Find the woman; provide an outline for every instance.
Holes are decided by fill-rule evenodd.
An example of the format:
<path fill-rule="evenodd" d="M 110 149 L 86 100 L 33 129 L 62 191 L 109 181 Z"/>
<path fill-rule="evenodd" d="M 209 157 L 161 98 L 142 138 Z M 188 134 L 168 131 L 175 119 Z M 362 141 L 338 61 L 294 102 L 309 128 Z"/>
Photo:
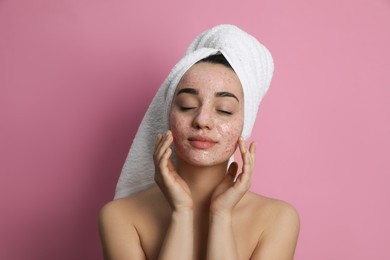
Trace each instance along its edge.
<path fill-rule="evenodd" d="M 268 88 L 273 71 L 272 60 L 268 51 L 250 35 L 231 25 L 220 25 L 203 33 L 195 39 L 180 62 L 173 69 L 149 108 L 134 141 L 118 184 L 116 200 L 109 203 L 102 209 L 100 221 L 101 238 L 106 259 L 293 259 L 299 228 L 299 219 L 295 210 L 287 203 L 258 195 L 249 191 L 255 160 L 255 142 L 246 147 L 243 137 L 249 137 L 257 111 L 257 107 Z M 240 171 L 236 162 L 228 163 L 238 145 L 243 164 Z M 142 165 L 139 154 L 146 157 L 153 150 L 153 170 L 148 169 L 152 163 Z M 138 182 L 140 176 L 151 176 L 150 171 L 157 185 L 153 185 L 147 178 Z M 146 142 L 156 135 L 153 147 Z M 164 124 L 169 130 L 161 134 Z M 164 105 L 166 113 L 161 112 Z M 157 127 L 150 127 L 153 122 Z"/>

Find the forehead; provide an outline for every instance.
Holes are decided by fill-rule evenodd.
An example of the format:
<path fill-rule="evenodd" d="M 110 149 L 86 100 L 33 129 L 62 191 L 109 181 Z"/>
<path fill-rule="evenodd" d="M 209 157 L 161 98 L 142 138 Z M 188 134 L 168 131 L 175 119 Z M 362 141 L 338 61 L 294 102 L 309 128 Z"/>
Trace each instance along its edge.
<path fill-rule="evenodd" d="M 207 92 L 228 91 L 242 97 L 243 95 L 242 89 L 240 81 L 235 72 L 231 69 L 221 64 L 217 64 L 205 62 L 201 62 L 194 65 L 184 74 L 179 83 L 176 89 L 176 94 L 180 89 L 189 87 L 199 90 L 199 92 Z"/>

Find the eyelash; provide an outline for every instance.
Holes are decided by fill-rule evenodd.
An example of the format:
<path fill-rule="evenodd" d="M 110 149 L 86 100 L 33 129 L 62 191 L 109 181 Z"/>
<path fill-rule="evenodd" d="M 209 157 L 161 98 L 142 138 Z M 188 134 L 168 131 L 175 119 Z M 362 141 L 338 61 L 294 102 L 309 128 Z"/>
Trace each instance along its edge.
<path fill-rule="evenodd" d="M 221 110 L 217 110 L 220 112 L 227 115 L 231 115 L 234 113 L 227 111 Z"/>
<path fill-rule="evenodd" d="M 182 111 L 186 111 L 196 108 L 194 107 L 180 107 L 178 108 Z M 218 112 L 228 115 L 233 115 L 233 113 L 228 111 L 222 110 L 217 110 Z"/>
<path fill-rule="evenodd" d="M 179 107 L 181 111 L 187 111 L 195 108 L 196 107 Z"/>

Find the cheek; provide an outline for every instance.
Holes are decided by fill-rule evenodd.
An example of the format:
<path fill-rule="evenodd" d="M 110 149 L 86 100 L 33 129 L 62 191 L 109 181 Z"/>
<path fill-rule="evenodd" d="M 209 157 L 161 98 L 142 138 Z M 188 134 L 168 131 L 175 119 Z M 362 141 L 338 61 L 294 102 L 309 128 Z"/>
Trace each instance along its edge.
<path fill-rule="evenodd" d="M 174 116 L 175 115 L 171 115 L 170 120 L 170 129 L 172 133 L 173 139 L 173 144 L 176 150 L 180 151 L 181 150 L 182 150 L 181 144 L 183 143 L 182 141 L 184 137 L 181 134 L 186 132 L 186 124 L 185 124 L 183 119 L 180 120 L 179 118 Z"/>
<path fill-rule="evenodd" d="M 241 120 L 237 120 L 235 121 L 234 121 L 229 124 L 221 124 L 218 129 L 220 136 L 225 142 L 225 149 L 224 153 L 230 155 L 235 151 L 237 144 L 238 139 L 241 135 L 242 129 L 242 124 Z"/>

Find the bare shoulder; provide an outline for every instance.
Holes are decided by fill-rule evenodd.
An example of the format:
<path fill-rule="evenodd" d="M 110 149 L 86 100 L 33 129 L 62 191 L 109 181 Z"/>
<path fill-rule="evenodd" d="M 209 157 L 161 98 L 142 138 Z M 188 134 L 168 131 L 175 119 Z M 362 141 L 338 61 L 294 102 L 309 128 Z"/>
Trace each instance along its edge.
<path fill-rule="evenodd" d="M 142 196 L 137 195 L 111 201 L 104 205 L 100 212 L 100 216 L 99 216 L 101 224 L 111 224 L 111 222 L 119 224 L 127 224 L 126 226 L 133 223 L 138 211 L 135 210 L 138 205 L 142 204 Z"/>
<path fill-rule="evenodd" d="M 99 225 L 100 235 L 104 253 L 106 259 L 126 258 L 131 259 L 145 259 L 145 255 L 142 249 L 140 236 L 138 226 L 142 226 L 144 222 L 144 216 L 148 215 L 148 211 L 152 210 L 159 199 L 151 199 L 156 197 L 154 189 L 153 188 L 138 194 L 121 199 L 114 200 L 109 202 L 101 209 L 99 219 Z"/>
<path fill-rule="evenodd" d="M 150 211 L 157 210 L 165 206 L 166 202 L 159 189 L 156 186 L 131 196 L 120 199 L 114 200 L 107 203 L 101 210 L 100 215 L 100 219 L 109 218 L 109 219 L 114 218 L 117 220 L 121 220 L 125 222 L 135 224 L 139 219 L 143 219 L 145 215 L 151 213 Z"/>
<path fill-rule="evenodd" d="M 261 224 L 262 231 L 259 237 L 258 244 L 253 255 L 253 259 L 261 259 L 265 258 L 278 259 L 293 259 L 293 257 L 297 241 L 300 227 L 300 219 L 297 210 L 290 204 L 284 201 L 270 198 L 250 192 L 248 195 L 248 202 L 252 203 L 254 211 L 256 215 L 256 222 Z"/>
<path fill-rule="evenodd" d="M 117 220 L 123 218 L 123 220 L 125 219 L 123 213 L 130 211 L 133 206 L 134 208 L 135 200 L 128 198 L 121 198 L 123 199 L 119 199 L 111 201 L 104 205 L 100 212 L 100 216 L 99 217 L 101 221 L 108 221 L 112 219 L 116 219 Z M 130 221 L 130 218 L 125 218 L 129 221 Z"/>
<path fill-rule="evenodd" d="M 278 219 L 286 218 L 296 222 L 297 220 L 299 223 L 299 215 L 297 211 L 294 206 L 287 202 L 282 200 L 266 197 L 249 191 L 248 197 L 248 201 L 253 205 L 254 209 L 253 209 L 265 217 L 269 218 L 273 220 L 273 222 Z"/>
<path fill-rule="evenodd" d="M 248 212 L 261 219 L 263 222 L 267 220 L 267 222 L 273 222 L 277 219 L 282 218 L 287 218 L 299 223 L 299 216 L 297 211 L 292 205 L 287 202 L 277 199 L 270 198 L 268 197 L 251 192 L 248 192 L 245 196 L 243 200 L 240 204 L 240 208 L 245 208 Z"/>

